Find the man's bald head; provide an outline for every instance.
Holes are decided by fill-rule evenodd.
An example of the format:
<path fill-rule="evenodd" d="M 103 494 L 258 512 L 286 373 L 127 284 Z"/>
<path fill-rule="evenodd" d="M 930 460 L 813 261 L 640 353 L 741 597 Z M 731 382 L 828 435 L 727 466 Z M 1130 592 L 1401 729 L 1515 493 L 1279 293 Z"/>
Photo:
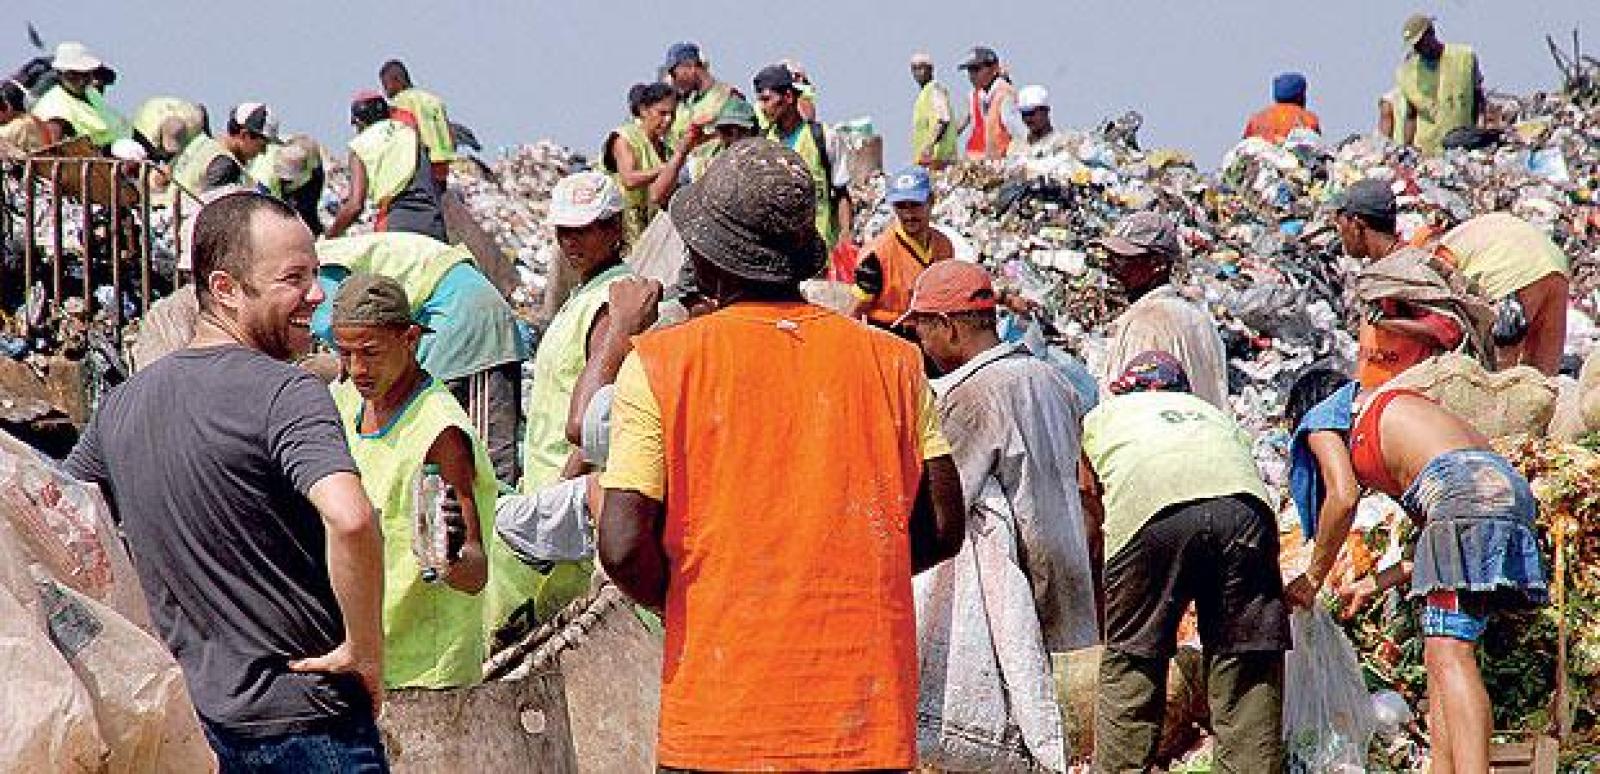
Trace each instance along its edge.
<path fill-rule="evenodd" d="M 197 298 L 202 309 L 211 309 L 212 299 L 208 279 L 214 272 L 221 271 L 248 286 L 256 257 L 254 237 L 257 230 L 272 225 L 273 220 L 291 220 L 303 227 L 295 211 L 278 199 L 253 192 L 242 191 L 225 195 L 205 205 L 196 217 L 191 246 Z"/>

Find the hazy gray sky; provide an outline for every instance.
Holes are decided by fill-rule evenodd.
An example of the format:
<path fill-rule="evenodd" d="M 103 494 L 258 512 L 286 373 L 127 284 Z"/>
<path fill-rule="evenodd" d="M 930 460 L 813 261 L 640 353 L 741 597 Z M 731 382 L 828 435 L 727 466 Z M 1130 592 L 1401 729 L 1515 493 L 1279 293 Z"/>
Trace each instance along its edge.
<path fill-rule="evenodd" d="M 490 148 L 548 137 L 589 151 L 624 116 L 627 86 L 652 77 L 669 43 L 699 40 L 719 77 L 745 88 L 758 67 L 787 56 L 804 63 L 818 86 L 824 120 L 871 116 L 887 143 L 890 166 L 906 161 L 909 112 L 914 93 L 906 62 L 916 49 L 931 53 L 963 106 L 969 87 L 954 66 L 971 44 L 990 44 L 1009 62 L 1018 85 L 1037 82 L 1050 88 L 1057 125 L 1087 125 L 1132 107 L 1145 115 L 1144 145 L 1184 147 L 1209 168 L 1236 139 L 1249 113 L 1268 103 L 1272 74 L 1297 68 L 1309 78 L 1311 104 L 1331 137 L 1368 129 L 1374 119 L 1376 97 L 1389 88 L 1400 52 L 1399 27 L 1409 12 L 1437 15 L 1442 38 L 1476 46 L 1489 87 L 1514 92 L 1554 87 L 1557 75 L 1542 38 L 1584 24 L 1591 30 L 1590 49 L 1600 52 L 1600 0 L 1472 0 L 1409 2 L 1378 0 L 1157 2 L 1146 0 L 1031 2 L 925 0 L 915 3 L 821 0 L 778 2 L 598 2 L 391 0 L 232 2 L 5 0 L 11 22 L 0 26 L 0 50 L 18 63 L 30 54 L 22 21 L 34 20 L 48 42 L 81 39 L 120 71 L 110 101 L 129 112 L 146 96 L 168 94 L 200 99 L 221 117 L 229 104 L 264 99 L 280 111 L 286 129 L 308 131 L 341 148 L 348 137 L 347 98 L 355 89 L 375 87 L 377 66 L 392 55 L 406 60 L 419 84 L 445 97 L 454 118 L 471 126 Z"/>

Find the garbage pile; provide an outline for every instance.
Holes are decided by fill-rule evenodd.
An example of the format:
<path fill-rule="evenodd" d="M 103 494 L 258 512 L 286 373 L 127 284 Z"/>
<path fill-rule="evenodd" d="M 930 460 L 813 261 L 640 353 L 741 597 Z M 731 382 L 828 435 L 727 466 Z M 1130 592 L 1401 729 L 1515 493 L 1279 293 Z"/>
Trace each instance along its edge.
<path fill-rule="evenodd" d="M 522 277 L 522 298 L 512 299 L 520 306 L 536 306 L 548 279 L 552 264 L 557 257 L 553 236 L 543 225 L 551 190 L 561 177 L 585 164 L 584 156 L 547 139 L 535 143 L 506 148 L 489 166 L 478 163 L 460 164 L 453 170 L 452 181 L 470 212 L 505 252 L 514 257 Z"/>

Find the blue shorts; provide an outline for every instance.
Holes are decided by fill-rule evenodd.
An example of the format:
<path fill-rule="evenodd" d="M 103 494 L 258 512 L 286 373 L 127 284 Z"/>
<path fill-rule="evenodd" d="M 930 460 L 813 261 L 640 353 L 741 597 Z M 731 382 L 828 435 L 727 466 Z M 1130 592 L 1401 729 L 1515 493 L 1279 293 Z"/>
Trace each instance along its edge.
<path fill-rule="evenodd" d="M 1421 629 L 1424 637 L 1446 637 L 1470 643 L 1476 643 L 1487 627 L 1487 613 L 1468 595 L 1449 590 L 1442 590 L 1429 593 L 1421 613 Z"/>

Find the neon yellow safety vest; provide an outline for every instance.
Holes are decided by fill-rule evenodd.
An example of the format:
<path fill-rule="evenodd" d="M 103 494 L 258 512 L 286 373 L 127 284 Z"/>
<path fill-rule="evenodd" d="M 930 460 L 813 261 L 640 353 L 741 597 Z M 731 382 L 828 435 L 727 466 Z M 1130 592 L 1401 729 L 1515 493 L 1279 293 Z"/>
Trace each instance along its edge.
<path fill-rule="evenodd" d="M 383 207 L 410 184 L 417 171 L 419 136 L 416 130 L 394 119 L 384 119 L 364 129 L 348 145 L 365 167 L 369 200 L 378 207 Z"/>
<path fill-rule="evenodd" d="M 318 240 L 315 245 L 320 264 L 326 266 L 341 266 L 353 273 L 370 272 L 394 279 L 405 290 L 413 315 L 417 314 L 436 289 L 445 274 L 458 264 L 470 261 L 470 253 L 466 247 L 449 245 L 425 235 L 408 232 L 374 232 L 367 234 Z"/>
<path fill-rule="evenodd" d="M 132 129 L 153 145 L 160 144 L 162 124 L 169 118 L 179 118 L 198 132 L 203 124 L 200 108 L 194 103 L 175 97 L 154 97 L 144 101 L 136 110 L 131 119 Z"/>
<path fill-rule="evenodd" d="M 107 147 L 117 140 L 132 138 L 132 127 L 127 120 L 108 105 L 99 90 L 87 86 L 84 99 L 76 98 L 59 85 L 49 90 L 32 108 L 33 115 L 46 120 L 60 119 L 69 124 L 77 135 L 86 137 L 97 147 Z"/>
<path fill-rule="evenodd" d="M 733 93 L 732 87 L 725 83 L 716 82 L 709 88 L 690 99 L 680 99 L 677 105 L 673 124 L 669 132 L 668 139 L 673 148 L 682 143 L 684 135 L 690 125 L 696 123 L 708 126 L 720 113 L 724 105 Z"/>
<path fill-rule="evenodd" d="M 414 487 L 429 451 L 443 432 L 454 427 L 467 434 L 473 453 L 474 478 L 472 495 L 485 548 L 494 540 L 494 513 L 498 487 L 485 447 L 476 437 L 469 419 L 452 394 L 437 381 L 430 380 L 386 427 L 371 435 L 359 433 L 364 401 L 351 381 L 334 384 L 332 390 L 363 485 L 378 511 L 384 547 L 383 627 L 384 631 L 384 683 L 387 688 L 415 687 L 436 689 L 467 686 L 481 682 L 483 661 L 487 651 L 487 621 L 484 610 L 489 588 L 473 596 L 442 583 L 424 583 L 412 549 Z M 497 568 L 490 566 L 491 580 Z"/>
<path fill-rule="evenodd" d="M 282 146 L 275 144 L 268 144 L 264 151 L 251 160 L 246 169 L 248 175 L 275 197 L 282 197 L 282 185 L 277 174 L 277 165 L 280 152 Z"/>
<path fill-rule="evenodd" d="M 953 162 L 957 155 L 957 130 L 950 122 L 950 104 L 948 89 L 936 81 L 931 81 L 923 86 L 915 102 L 913 112 L 912 153 L 913 162 L 920 160 L 925 151 L 933 161 Z M 935 99 L 942 96 L 945 104 L 945 118 L 946 126 L 943 134 L 935 141 L 941 120 L 934 112 Z"/>
<path fill-rule="evenodd" d="M 520 491 L 530 495 L 556 481 L 574 447 L 566 438 L 566 422 L 577 381 L 587 362 L 588 337 L 595 317 L 607 301 L 609 285 L 633 273 L 626 264 L 619 264 L 600 273 L 574 291 L 552 320 L 540 342 L 534 358 L 532 391 L 527 406 L 523 475 Z M 529 588 L 538 618 L 546 619 L 586 591 L 592 571 L 592 561 L 559 564 L 547 575 L 539 578 Z"/>
<path fill-rule="evenodd" d="M 1476 110 L 1476 56 L 1470 47 L 1458 44 L 1446 44 L 1438 62 L 1430 62 L 1415 54 L 1408 57 L 1396 71 L 1396 84 L 1417 124 L 1414 140 L 1415 145 L 1429 154 L 1442 153 L 1442 138 L 1452 130 L 1473 124 Z"/>
<path fill-rule="evenodd" d="M 638 120 L 634 119 L 618 127 L 609 134 L 601 154 L 606 171 L 611 173 L 623 195 L 624 203 L 624 229 L 626 241 L 631 245 L 643 232 L 658 210 L 651 201 L 647 185 L 630 188 L 624 185 L 610 150 L 613 138 L 620 136 L 632 151 L 639 171 L 650 171 L 664 166 L 666 160 L 658 146 L 649 139 Z"/>
<path fill-rule="evenodd" d="M 434 163 L 449 163 L 456 158 L 455 145 L 443 101 L 432 93 L 413 87 L 394 96 L 391 100 L 392 104 L 409 112 L 415 117 L 419 134 L 423 143 L 427 147 L 430 161 Z"/>
<path fill-rule="evenodd" d="M 204 193 L 203 186 L 204 174 L 212 162 L 221 157 L 232 157 L 228 150 L 216 139 L 208 135 L 202 134 L 193 137 L 171 164 L 172 182 L 193 197 L 198 198 Z M 178 196 L 176 189 L 171 196 Z"/>
<path fill-rule="evenodd" d="M 806 163 L 814 182 L 816 205 L 815 223 L 828 248 L 832 249 L 838 237 L 832 194 L 833 186 L 824 167 L 823 160 L 824 149 L 818 146 L 811 123 L 802 121 L 788 138 L 779 138 L 777 124 L 770 125 L 768 132 L 769 137 L 782 143 L 797 153 Z M 830 159 L 833 165 L 843 163 L 843 159 Z"/>

